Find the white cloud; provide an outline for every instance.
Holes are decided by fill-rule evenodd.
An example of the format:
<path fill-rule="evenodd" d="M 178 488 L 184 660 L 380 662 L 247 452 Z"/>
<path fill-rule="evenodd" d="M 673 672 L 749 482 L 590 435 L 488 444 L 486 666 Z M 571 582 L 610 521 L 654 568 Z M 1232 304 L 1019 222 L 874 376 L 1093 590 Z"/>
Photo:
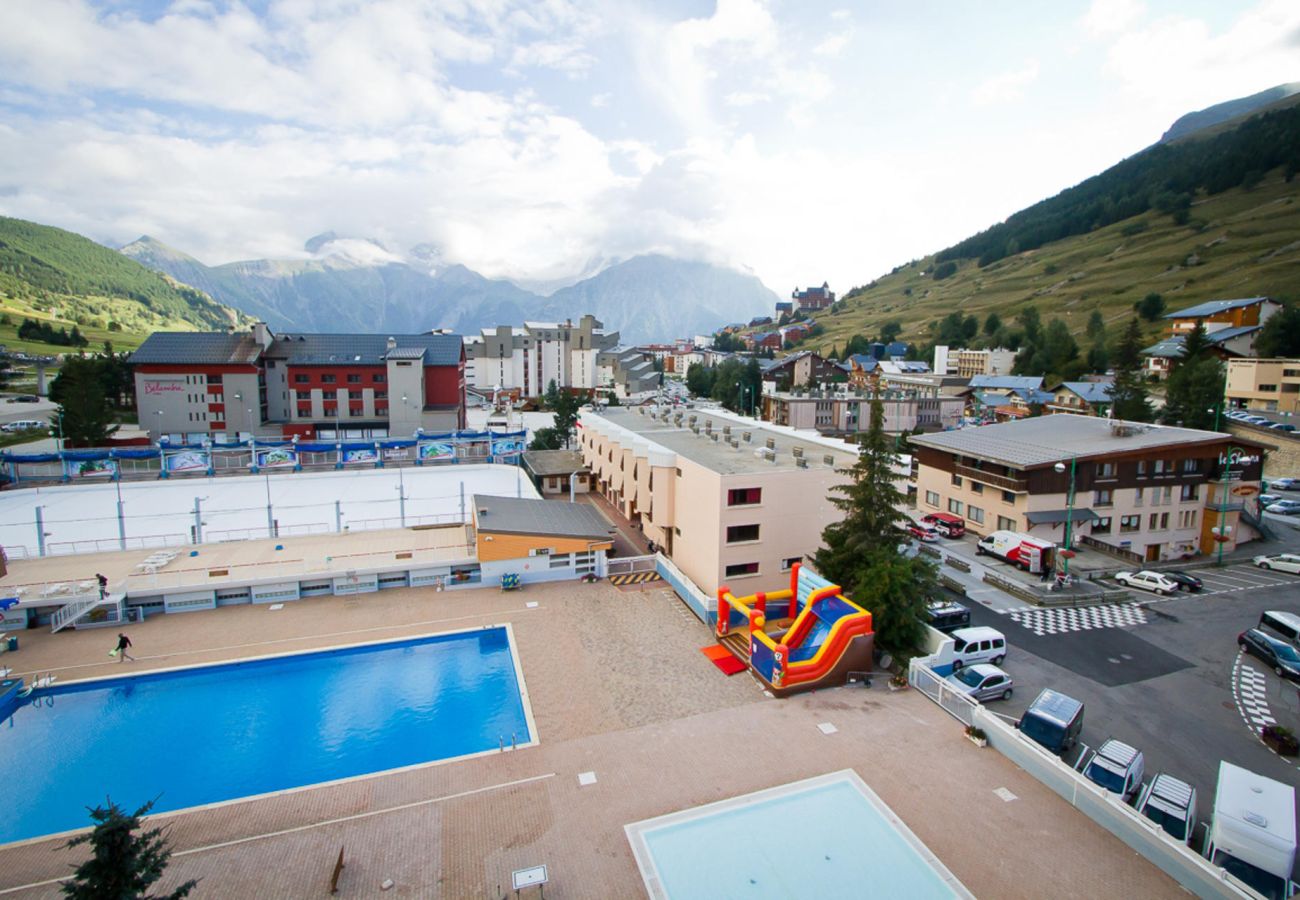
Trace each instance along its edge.
<path fill-rule="evenodd" d="M 971 91 L 971 99 L 974 104 L 981 106 L 1014 102 L 1022 98 L 1027 87 L 1038 79 L 1040 66 L 1036 60 L 1029 60 L 1025 65 L 1018 69 L 1000 73 L 984 80 Z"/>
<path fill-rule="evenodd" d="M 827 36 L 813 48 L 813 52 L 819 56 L 834 57 L 839 56 L 852 38 L 852 31 L 848 30 Z"/>
<path fill-rule="evenodd" d="M 591 96 L 589 103 L 593 108 L 600 109 L 607 108 L 612 99 L 612 93 L 608 92 L 601 92 Z"/>
<path fill-rule="evenodd" d="M 1111 35 L 1121 33 L 1134 24 L 1146 13 L 1146 5 L 1139 0 L 1094 0 L 1082 20 L 1083 27 L 1091 34 L 1097 36 Z"/>

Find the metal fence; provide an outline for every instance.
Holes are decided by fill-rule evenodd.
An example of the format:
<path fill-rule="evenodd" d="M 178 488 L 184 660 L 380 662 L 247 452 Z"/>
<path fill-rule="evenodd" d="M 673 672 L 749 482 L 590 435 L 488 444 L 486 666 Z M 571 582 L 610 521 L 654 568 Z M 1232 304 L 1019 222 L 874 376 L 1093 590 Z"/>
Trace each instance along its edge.
<path fill-rule="evenodd" d="M 963 724 L 969 726 L 974 724 L 979 704 L 955 688 L 930 668 L 914 659 L 910 662 L 908 677 L 909 683 L 936 702 L 939 706 Z"/>
<path fill-rule="evenodd" d="M 656 555 L 647 555 L 645 556 L 620 558 L 607 561 L 607 574 L 612 575 L 656 571 Z"/>

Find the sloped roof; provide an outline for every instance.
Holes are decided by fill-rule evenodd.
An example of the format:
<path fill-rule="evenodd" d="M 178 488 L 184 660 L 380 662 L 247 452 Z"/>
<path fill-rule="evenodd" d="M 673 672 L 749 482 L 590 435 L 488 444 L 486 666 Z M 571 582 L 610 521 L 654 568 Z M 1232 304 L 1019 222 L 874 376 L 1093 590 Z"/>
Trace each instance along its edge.
<path fill-rule="evenodd" d="M 462 341 L 459 335 L 434 334 L 400 335 L 391 336 L 397 343 L 396 351 L 390 351 L 387 343 L 390 336 L 382 334 L 287 334 L 278 336 L 266 353 L 268 357 L 287 360 L 290 365 L 383 365 L 389 357 L 418 359 L 422 357 L 425 365 L 455 365 L 460 359 Z"/>
<path fill-rule="evenodd" d="M 128 361 L 132 364 L 182 364 L 205 365 L 240 364 L 255 365 L 262 354 L 262 347 L 249 332 L 231 334 L 216 332 L 156 332 L 148 337 L 144 343 L 131 354 Z"/>
<path fill-rule="evenodd" d="M 969 384 L 971 388 L 986 388 L 1011 390 L 1018 389 L 1041 389 L 1043 382 L 1043 376 L 979 375 L 971 377 Z"/>
<path fill-rule="evenodd" d="M 1166 338 L 1142 350 L 1142 355 L 1175 359 L 1182 358 L 1185 336 L 1181 334 Z M 1241 336 L 1260 330 L 1262 326 L 1254 325 L 1220 329 L 1210 332 L 1206 334 L 1207 342 L 1211 345 L 1220 345 Z"/>
<path fill-rule="evenodd" d="M 586 538 L 594 540 L 611 540 L 615 529 L 596 510 L 584 503 L 570 503 L 554 500 L 539 500 L 483 495 L 473 495 L 475 525 L 478 531 L 483 532 Z"/>
<path fill-rule="evenodd" d="M 1188 308 L 1165 314 L 1163 319 L 1203 318 L 1234 309 L 1256 305 L 1271 299 L 1267 297 L 1257 296 L 1257 297 L 1237 299 L 1208 301 Z"/>
<path fill-rule="evenodd" d="M 1113 386 L 1111 383 L 1083 382 L 1064 382 L 1056 386 L 1055 391 L 1064 388 L 1074 393 L 1086 402 L 1092 404 L 1103 404 L 1111 402 L 1111 390 Z"/>

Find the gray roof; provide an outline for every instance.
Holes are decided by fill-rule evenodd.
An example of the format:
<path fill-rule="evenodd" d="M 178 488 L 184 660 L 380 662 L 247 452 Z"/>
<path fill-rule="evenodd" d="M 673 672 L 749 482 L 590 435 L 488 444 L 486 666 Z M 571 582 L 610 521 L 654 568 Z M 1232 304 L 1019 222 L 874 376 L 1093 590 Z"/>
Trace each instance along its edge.
<path fill-rule="evenodd" d="M 1068 389 L 1080 397 L 1086 402 L 1092 404 L 1103 404 L 1111 402 L 1111 392 L 1113 385 L 1109 383 L 1087 382 L 1064 382 L 1057 386 L 1056 390 L 1063 388 Z"/>
<path fill-rule="evenodd" d="M 1072 512 L 1067 508 L 1054 510 L 1031 510 L 1026 512 L 1026 517 L 1031 525 L 1044 524 L 1060 524 L 1069 519 L 1076 523 L 1083 522 L 1089 522 L 1103 518 L 1090 509 L 1075 508 Z"/>
<path fill-rule="evenodd" d="M 1115 423 L 1105 418 L 1062 413 L 991 425 L 965 428 L 953 431 L 909 437 L 910 444 L 987 460 L 1022 469 L 1070 460 L 1072 456 L 1083 458 L 1166 447 L 1242 441 L 1228 434 L 1169 426 L 1133 423 Z M 1112 430 L 1112 424 L 1126 426 L 1121 429 Z"/>
<path fill-rule="evenodd" d="M 973 388 L 984 388 L 1014 390 L 1019 389 L 1041 389 L 1043 382 L 1043 376 L 976 375 L 970 378 L 969 386 Z"/>
<path fill-rule="evenodd" d="M 571 503 L 555 500 L 537 500 L 484 495 L 473 495 L 476 528 L 482 532 L 508 533 L 611 540 L 615 528 L 592 507 L 584 503 Z"/>
<path fill-rule="evenodd" d="M 571 450 L 540 450 L 538 451 L 526 451 L 522 455 L 524 463 L 529 470 L 539 477 L 559 475 L 569 475 L 576 472 L 585 471 L 586 467 L 579 452 Z"/>
<path fill-rule="evenodd" d="M 1255 305 L 1270 300 L 1266 297 L 1258 296 L 1257 297 L 1237 299 L 1208 301 L 1194 306 L 1166 314 L 1163 319 L 1203 318 L 1233 309 Z"/>
<path fill-rule="evenodd" d="M 231 334 L 216 332 L 156 332 L 148 337 L 144 343 L 131 354 L 129 360 L 131 364 L 187 364 L 204 365 L 241 364 L 256 365 L 262 349 L 249 332 Z"/>
<path fill-rule="evenodd" d="M 388 357 L 419 359 L 422 355 L 425 365 L 454 365 L 458 363 L 463 345 L 460 335 L 437 334 L 395 335 L 396 351 L 390 351 L 387 343 L 390 336 L 382 334 L 295 334 L 278 335 L 265 355 L 278 359 L 286 359 L 290 365 L 384 365 Z M 409 350 L 415 351 L 408 356 L 404 352 Z"/>
<path fill-rule="evenodd" d="M 1185 336 L 1180 334 L 1162 340 L 1153 345 L 1142 350 L 1142 354 L 1148 356 L 1172 358 L 1182 358 Z M 1207 342 L 1211 345 L 1222 344 L 1241 336 L 1260 330 L 1262 326 L 1254 325 L 1228 328 L 1207 332 L 1206 336 Z"/>

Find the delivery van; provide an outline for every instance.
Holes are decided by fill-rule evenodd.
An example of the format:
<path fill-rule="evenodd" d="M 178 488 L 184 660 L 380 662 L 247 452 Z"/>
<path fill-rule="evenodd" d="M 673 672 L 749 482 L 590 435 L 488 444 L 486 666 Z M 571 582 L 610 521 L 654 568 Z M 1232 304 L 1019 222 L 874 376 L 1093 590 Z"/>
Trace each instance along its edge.
<path fill-rule="evenodd" d="M 1044 689 L 1022 715 L 1016 726 L 1022 734 L 1054 753 L 1064 753 L 1077 744 L 1083 726 L 1084 704 L 1080 701 L 1051 689 Z"/>
<path fill-rule="evenodd" d="M 1279 900 L 1290 897 L 1296 891 L 1291 876 L 1295 861 L 1296 835 L 1295 791 L 1293 787 L 1221 760 L 1212 821 L 1205 849 L 1206 858 L 1249 886 L 1262 896 Z"/>
<path fill-rule="evenodd" d="M 993 532 L 978 541 L 976 548 L 977 555 L 991 555 L 1033 573 L 1039 573 L 1049 570 L 1053 567 L 1055 545 L 1050 542 L 1021 533 L 1003 530 Z"/>

